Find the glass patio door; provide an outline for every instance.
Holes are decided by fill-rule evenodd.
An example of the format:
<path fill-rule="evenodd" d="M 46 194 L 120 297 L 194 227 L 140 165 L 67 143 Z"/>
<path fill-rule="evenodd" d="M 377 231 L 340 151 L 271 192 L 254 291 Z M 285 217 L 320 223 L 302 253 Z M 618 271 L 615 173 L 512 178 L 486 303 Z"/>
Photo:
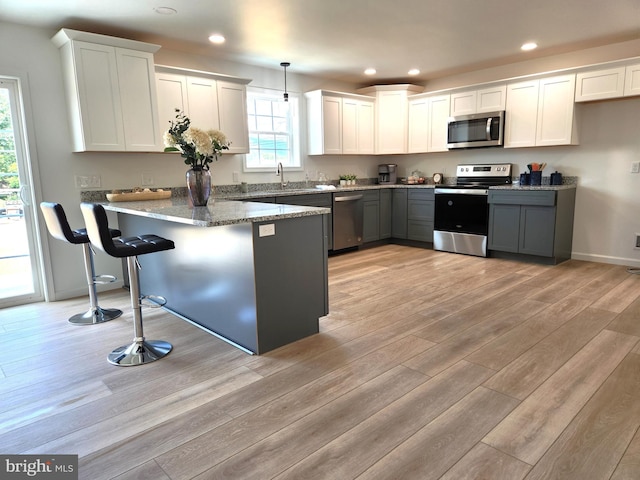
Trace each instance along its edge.
<path fill-rule="evenodd" d="M 0 77 L 0 308 L 39 300 L 43 300 L 41 265 L 35 238 L 37 215 L 33 199 L 33 193 L 24 119 L 19 84 L 17 79 Z"/>

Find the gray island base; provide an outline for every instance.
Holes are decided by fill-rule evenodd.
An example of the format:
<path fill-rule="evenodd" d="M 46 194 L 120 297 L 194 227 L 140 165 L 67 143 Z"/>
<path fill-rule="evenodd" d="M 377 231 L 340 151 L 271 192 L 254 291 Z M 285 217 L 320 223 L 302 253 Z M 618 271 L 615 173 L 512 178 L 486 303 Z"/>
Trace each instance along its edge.
<path fill-rule="evenodd" d="M 261 354 L 318 332 L 318 318 L 328 314 L 327 234 L 323 217 L 330 209 L 322 208 L 267 204 L 247 202 L 217 201 L 210 206 L 191 208 L 177 199 L 153 202 L 129 202 L 105 204 L 106 209 L 118 212 L 118 224 L 124 236 L 151 233 L 174 240 L 176 248 L 161 255 L 140 256 L 140 280 L 142 295 L 160 295 L 168 299 L 164 309 L 251 353 Z"/>

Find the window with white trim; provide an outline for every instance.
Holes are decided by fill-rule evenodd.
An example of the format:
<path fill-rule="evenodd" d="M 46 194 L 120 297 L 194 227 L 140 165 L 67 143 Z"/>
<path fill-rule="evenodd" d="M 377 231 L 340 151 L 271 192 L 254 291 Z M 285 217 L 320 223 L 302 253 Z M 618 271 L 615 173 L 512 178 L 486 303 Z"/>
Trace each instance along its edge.
<path fill-rule="evenodd" d="M 271 171 L 275 169 L 280 161 L 285 168 L 298 169 L 302 168 L 300 156 L 299 139 L 299 96 L 289 92 L 289 101 L 285 102 L 281 91 L 247 87 L 247 104 L 249 132 L 250 153 L 245 156 L 245 171 Z"/>

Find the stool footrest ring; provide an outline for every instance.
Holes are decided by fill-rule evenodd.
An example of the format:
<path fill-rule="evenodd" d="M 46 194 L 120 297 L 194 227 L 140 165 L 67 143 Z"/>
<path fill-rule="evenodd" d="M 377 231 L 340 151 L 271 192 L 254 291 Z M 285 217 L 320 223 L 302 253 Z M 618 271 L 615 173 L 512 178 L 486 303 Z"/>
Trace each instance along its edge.
<path fill-rule="evenodd" d="M 104 274 L 100 274 L 102 275 L 97 275 L 93 277 L 93 283 L 98 284 L 106 284 L 115 282 L 117 279 L 117 277 L 112 275 Z"/>
<path fill-rule="evenodd" d="M 91 309 L 84 313 L 74 315 L 68 319 L 68 322 L 74 325 L 90 325 L 102 323 L 112 320 L 121 316 L 123 312 L 118 309 L 108 309 L 97 307 L 95 309 Z"/>
<path fill-rule="evenodd" d="M 140 305 L 145 307 L 154 308 L 158 308 L 162 307 L 167 303 L 167 299 L 165 297 L 156 295 L 144 295 L 146 296 L 141 296 L 140 301 Z"/>

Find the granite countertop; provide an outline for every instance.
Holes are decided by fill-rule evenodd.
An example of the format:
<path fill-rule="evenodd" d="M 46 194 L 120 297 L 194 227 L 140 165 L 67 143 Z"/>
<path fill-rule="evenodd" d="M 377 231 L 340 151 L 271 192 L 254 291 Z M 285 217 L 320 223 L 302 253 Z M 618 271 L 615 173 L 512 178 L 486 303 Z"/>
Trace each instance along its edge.
<path fill-rule="evenodd" d="M 189 207 L 185 197 L 177 197 L 166 200 L 157 200 L 130 202 L 103 203 L 106 210 L 196 226 L 209 227 L 245 223 L 251 223 L 332 213 L 330 208 L 298 206 L 268 203 L 246 202 L 211 199 L 206 207 Z"/>
<path fill-rule="evenodd" d="M 328 193 L 337 193 L 353 191 L 376 190 L 383 188 L 428 188 L 433 189 L 437 185 L 431 184 L 390 184 L 388 185 L 372 184 L 370 185 L 361 185 L 341 187 L 337 187 L 333 189 L 307 188 L 278 189 L 274 190 L 272 189 L 252 191 L 245 193 L 232 192 L 224 193 L 215 193 L 215 198 L 234 200 L 249 200 L 253 198 L 259 198 L 309 194 Z"/>
<path fill-rule="evenodd" d="M 574 189 L 578 186 L 575 184 L 551 185 L 548 184 L 544 185 L 527 185 L 511 184 L 513 185 L 495 186 L 490 187 L 490 190 L 559 190 Z"/>
<path fill-rule="evenodd" d="M 313 188 L 293 189 L 251 191 L 247 193 L 220 193 L 215 195 L 216 198 L 231 200 L 242 200 L 246 201 L 255 198 L 275 197 L 282 196 L 299 195 L 323 193 L 336 193 L 352 191 L 375 190 L 383 188 L 433 189 L 437 187 L 447 187 L 447 184 L 438 185 L 430 184 L 399 184 L 381 185 L 377 184 L 375 185 L 369 185 L 342 187 L 337 187 L 336 189 L 326 190 Z M 552 190 L 575 189 L 577 184 L 552 185 L 548 184 L 535 186 L 513 184 L 488 187 L 492 190 L 498 189 L 503 190 Z"/>

